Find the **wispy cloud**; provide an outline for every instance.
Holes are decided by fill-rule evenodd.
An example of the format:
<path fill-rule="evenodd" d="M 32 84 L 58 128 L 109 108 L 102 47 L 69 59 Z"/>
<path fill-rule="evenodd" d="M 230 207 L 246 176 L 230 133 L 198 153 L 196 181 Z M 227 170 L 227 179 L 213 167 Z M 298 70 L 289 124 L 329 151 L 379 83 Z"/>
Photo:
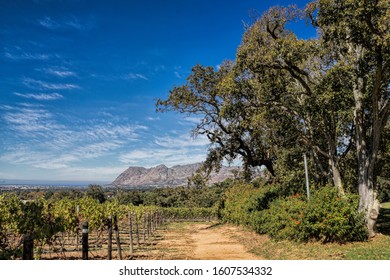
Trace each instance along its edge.
<path fill-rule="evenodd" d="M 174 74 L 176 77 L 180 79 L 183 78 L 179 72 L 175 71 Z"/>
<path fill-rule="evenodd" d="M 23 81 L 22 79 L 23 84 L 30 88 L 34 89 L 43 90 L 65 90 L 78 89 L 81 87 L 77 85 L 70 83 L 56 83 L 46 82 L 41 80 L 37 80 L 30 78 L 23 78 Z"/>
<path fill-rule="evenodd" d="M 20 134 L 34 136 L 30 133 L 38 133 L 40 137 L 48 132 L 55 130 L 61 129 L 64 127 L 53 121 L 53 115 L 48 111 L 39 107 L 38 108 L 23 106 L 25 107 L 14 109 L 4 114 L 3 118 L 13 131 Z"/>
<path fill-rule="evenodd" d="M 159 137 L 155 136 L 154 142 L 149 144 L 148 148 L 135 149 L 129 152 L 121 154 L 118 159 L 125 164 L 138 165 L 149 167 L 156 165 L 157 160 L 161 163 L 171 166 L 179 164 L 186 164 L 205 161 L 207 149 L 206 148 L 209 143 L 205 137 L 200 137 L 196 139 L 192 139 L 188 134 L 184 134 L 178 135 L 174 132 L 173 135 Z"/>
<path fill-rule="evenodd" d="M 82 31 L 86 31 L 92 29 L 95 25 L 93 21 L 91 20 L 86 21 L 82 21 L 78 18 L 74 16 L 69 17 L 60 19 L 59 20 L 55 20 L 50 17 L 47 16 L 43 18 L 38 20 L 38 23 L 42 26 L 48 29 L 54 30 L 63 29 L 74 29 Z"/>
<path fill-rule="evenodd" d="M 19 47 L 16 47 L 12 49 L 4 48 L 4 57 L 8 59 L 17 61 L 20 60 L 46 60 L 51 59 L 52 55 L 44 53 L 31 53 L 33 52 L 26 51 Z"/>
<path fill-rule="evenodd" d="M 148 121 L 156 121 L 160 120 L 160 117 L 146 117 L 145 119 Z"/>
<path fill-rule="evenodd" d="M 192 138 L 187 134 L 181 134 L 183 135 L 167 136 L 159 137 L 155 137 L 155 143 L 160 146 L 163 147 L 170 148 L 191 147 L 206 147 L 210 143 L 208 139 L 204 136 L 201 135 L 196 138 Z"/>
<path fill-rule="evenodd" d="M 164 65 L 155 65 L 153 69 L 155 73 L 156 72 L 167 71 L 167 67 Z"/>
<path fill-rule="evenodd" d="M 127 73 L 129 74 L 125 75 L 125 79 L 132 80 L 148 80 L 148 79 L 145 75 L 138 73 Z"/>
<path fill-rule="evenodd" d="M 37 106 L 26 104 L 27 105 L 13 106 L 1 106 L 0 110 L 5 111 L 0 116 L 5 125 L 5 129 L 10 132 L 12 136 L 8 141 L 13 145 L 7 145 L 7 151 L 0 154 L 0 161 L 4 161 L 10 163 L 27 165 L 36 168 L 54 170 L 66 169 L 67 170 L 76 170 L 76 166 L 81 165 L 87 166 L 89 161 L 100 158 L 112 156 L 122 149 L 139 140 L 141 134 L 149 129 L 145 126 L 133 124 L 113 123 L 107 120 L 103 121 L 96 120 L 91 123 L 86 123 L 82 121 L 77 124 L 67 125 L 64 123 L 60 123 L 59 116 L 49 111 L 41 105 Z M 12 137 L 15 139 L 24 139 L 24 141 L 12 141 Z"/>
<path fill-rule="evenodd" d="M 29 93 L 21 94 L 23 93 L 14 92 L 14 95 L 25 98 L 29 99 L 33 99 L 41 101 L 50 101 L 55 100 L 62 99 L 64 98 L 63 95 L 62 95 L 58 93 Z"/>
<path fill-rule="evenodd" d="M 128 165 L 134 165 L 147 167 L 151 167 L 156 165 L 162 163 L 168 166 L 172 166 L 180 164 L 188 164 L 192 163 L 201 162 L 205 160 L 206 156 L 204 149 L 189 149 L 185 148 L 167 149 L 160 149 L 156 148 L 154 149 L 139 149 L 120 155 L 120 161 Z"/>
<path fill-rule="evenodd" d="M 184 117 L 183 121 L 184 120 L 186 122 L 188 122 L 193 124 L 197 124 L 201 122 L 202 120 L 202 118 L 196 117 Z"/>
<path fill-rule="evenodd" d="M 182 74 L 183 70 L 181 66 L 175 66 L 174 69 L 174 74 L 177 78 L 181 79 L 185 77 L 183 73 Z"/>
<path fill-rule="evenodd" d="M 43 70 L 45 73 L 59 77 L 65 78 L 66 77 L 76 77 L 77 75 L 75 72 L 71 71 L 68 69 L 64 67 L 51 67 L 49 68 L 44 68 Z"/>

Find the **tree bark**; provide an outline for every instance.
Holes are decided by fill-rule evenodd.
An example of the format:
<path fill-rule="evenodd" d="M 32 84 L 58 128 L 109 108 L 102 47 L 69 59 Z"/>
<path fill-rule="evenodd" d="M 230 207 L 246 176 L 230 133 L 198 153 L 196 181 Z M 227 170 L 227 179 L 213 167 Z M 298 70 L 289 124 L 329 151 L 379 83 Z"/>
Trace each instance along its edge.
<path fill-rule="evenodd" d="M 341 174 L 337 161 L 332 159 L 329 159 L 329 163 L 332 173 L 334 186 L 336 187 L 340 195 L 344 197 L 345 193 L 343 184 Z"/>
<path fill-rule="evenodd" d="M 365 122 L 364 115 L 363 101 L 365 85 L 364 78 L 358 66 L 357 65 L 356 70 L 358 74 L 353 87 L 353 91 L 355 103 L 354 114 L 354 119 L 356 130 L 356 145 L 358 165 L 358 189 L 360 197 L 359 207 L 359 211 L 364 212 L 368 231 L 369 237 L 374 237 L 376 234 L 376 222 L 379 214 L 380 204 L 377 198 L 377 194 L 374 190 L 374 169 L 377 153 L 375 142 L 379 140 L 378 129 L 372 129 L 374 135 L 368 135 L 367 131 L 369 128 Z M 359 62 L 363 55 L 363 49 L 358 47 L 354 49 L 357 60 L 356 64 L 359 65 Z M 379 125 L 374 123 L 372 126 Z M 369 143 L 372 146 L 370 150 Z"/>

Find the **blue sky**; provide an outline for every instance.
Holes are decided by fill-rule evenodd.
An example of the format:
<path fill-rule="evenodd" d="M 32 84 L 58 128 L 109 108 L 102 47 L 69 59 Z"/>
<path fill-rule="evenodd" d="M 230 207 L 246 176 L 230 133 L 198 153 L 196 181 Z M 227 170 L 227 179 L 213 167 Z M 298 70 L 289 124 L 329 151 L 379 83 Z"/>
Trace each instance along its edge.
<path fill-rule="evenodd" d="M 234 58 L 244 31 L 244 22 L 250 22 L 250 10 L 257 10 L 260 14 L 271 6 L 297 3 L 301 8 L 308 1 L 263 1 L 257 0 L 219 1 L 203 0 L 129 1 L 37 0 L 0 0 L 0 179 L 113 181 L 127 166 L 140 166 L 149 167 L 161 164 L 169 166 L 204 161 L 207 150 L 207 140 L 203 138 L 191 139 L 190 132 L 198 119 L 173 113 L 155 113 L 155 101 L 159 98 L 166 98 L 173 86 L 184 84 L 192 66 L 199 64 L 217 67 L 224 60 Z M 300 36 L 306 36 L 304 25 L 298 25 L 296 30 Z"/>

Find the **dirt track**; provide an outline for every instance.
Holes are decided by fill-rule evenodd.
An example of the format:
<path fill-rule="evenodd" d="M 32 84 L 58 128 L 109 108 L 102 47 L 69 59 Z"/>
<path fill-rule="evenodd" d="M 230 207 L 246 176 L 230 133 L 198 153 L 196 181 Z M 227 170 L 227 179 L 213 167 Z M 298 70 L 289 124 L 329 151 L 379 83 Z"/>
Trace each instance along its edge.
<path fill-rule="evenodd" d="M 245 232 L 241 228 L 231 225 L 218 225 L 210 223 L 191 223 L 180 225 L 171 226 L 166 230 L 162 232 L 162 240 L 158 241 L 156 245 L 157 249 L 153 251 L 154 258 L 159 259 L 206 260 L 253 260 L 262 258 L 249 252 L 250 248 L 244 246 L 243 244 L 249 244 L 253 233 Z"/>

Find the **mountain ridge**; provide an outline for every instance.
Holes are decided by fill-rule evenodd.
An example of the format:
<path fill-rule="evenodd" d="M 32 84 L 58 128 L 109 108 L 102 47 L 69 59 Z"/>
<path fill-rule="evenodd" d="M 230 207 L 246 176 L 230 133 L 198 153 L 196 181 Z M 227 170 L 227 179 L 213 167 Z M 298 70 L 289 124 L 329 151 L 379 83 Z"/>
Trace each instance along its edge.
<path fill-rule="evenodd" d="M 123 187 L 165 187 L 169 186 L 174 187 L 185 185 L 188 183 L 188 178 L 190 177 L 201 167 L 202 163 L 192 163 L 194 164 L 178 165 L 172 166 L 170 168 L 163 164 L 158 165 L 154 167 L 148 168 L 136 166 L 130 166 L 117 177 L 112 183 L 112 185 Z M 233 178 L 235 171 L 239 170 L 239 167 L 232 167 L 222 166 L 219 172 L 211 172 L 208 183 L 210 184 L 223 181 L 228 178 Z"/>

